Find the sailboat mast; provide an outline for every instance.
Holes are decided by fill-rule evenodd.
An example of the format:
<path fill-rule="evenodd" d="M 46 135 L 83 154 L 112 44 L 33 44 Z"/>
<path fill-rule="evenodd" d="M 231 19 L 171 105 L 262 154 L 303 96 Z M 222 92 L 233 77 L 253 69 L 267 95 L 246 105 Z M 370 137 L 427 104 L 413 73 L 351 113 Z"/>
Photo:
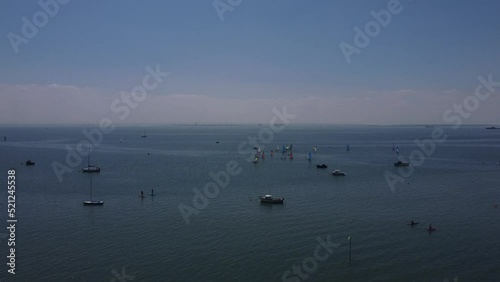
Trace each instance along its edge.
<path fill-rule="evenodd" d="M 92 176 L 90 179 L 90 201 L 92 201 Z"/>
<path fill-rule="evenodd" d="M 90 167 L 90 157 L 91 149 L 89 145 L 89 148 L 88 161 L 88 167 Z"/>

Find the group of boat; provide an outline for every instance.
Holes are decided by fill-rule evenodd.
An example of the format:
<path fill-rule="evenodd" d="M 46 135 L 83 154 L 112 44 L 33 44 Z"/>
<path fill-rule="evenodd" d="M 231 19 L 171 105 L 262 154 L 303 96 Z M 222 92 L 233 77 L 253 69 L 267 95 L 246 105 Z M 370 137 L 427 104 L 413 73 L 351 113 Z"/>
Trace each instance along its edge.
<path fill-rule="evenodd" d="M 91 149 L 89 146 L 89 150 L 87 162 L 87 166 L 83 168 L 82 167 L 82 172 L 85 173 L 100 173 L 101 168 L 95 165 L 91 165 L 90 162 Z M 90 179 L 90 197 L 88 201 L 83 201 L 84 206 L 85 205 L 102 205 L 105 203 L 102 201 L 96 201 L 92 200 L 92 176 Z M 145 138 L 147 137 L 145 129 L 144 132 L 141 136 L 141 138 Z M 155 196 L 154 192 L 152 189 L 150 194 L 149 192 L 150 197 L 151 196 Z M 142 190 L 140 196 L 138 197 L 143 198 L 145 197 L 143 192 Z M 120 139 L 120 143 L 124 142 L 122 141 L 124 140 Z M 28 161 L 27 164 L 28 166 Z"/>
<path fill-rule="evenodd" d="M 282 204 L 285 198 L 275 198 L 268 194 L 269 195 L 259 196 L 261 203 L 278 203 Z M 284 144 L 282 147 L 282 159 L 288 156 L 293 160 L 293 155 L 291 151 L 292 147 L 291 144 L 286 146 Z M 261 152 L 261 148 L 253 147 L 256 151 L 255 158 L 253 162 L 256 163 L 258 162 L 260 158 L 264 159 L 264 152 Z M 346 172 L 336 169 L 330 172 L 334 176 L 346 176 Z M 409 163 L 398 160 L 394 164 L 395 167 L 408 167 Z M 315 165 L 319 169 L 324 169 L 328 168 L 328 164 L 323 163 Z M 398 156 L 400 152 L 399 147 L 393 144 L 392 149 Z M 310 162 L 313 159 L 310 151 L 307 156 L 307 158 Z M 279 145 L 275 150 L 271 150 L 271 156 L 273 156 L 273 152 L 280 151 Z M 347 143 L 346 147 L 346 151 L 350 151 L 350 147 Z M 313 152 L 317 152 L 317 147 L 313 145 Z M 419 224 L 412 221 L 412 225 L 415 224 Z M 436 230 L 431 228 L 430 232 Z"/>
<path fill-rule="evenodd" d="M 282 152 L 281 159 L 289 158 L 291 161 L 293 158 L 293 154 L 292 150 L 293 146 L 292 144 L 288 145 L 282 145 L 281 150 L 279 145 L 275 150 L 273 148 L 270 152 L 271 157 L 273 157 L 274 152 Z M 285 198 L 279 197 L 274 197 L 269 194 L 264 195 L 259 197 L 261 203 L 279 204 L 283 204 Z M 252 163 L 257 163 L 261 159 L 265 159 L 265 153 L 259 147 L 255 147 L 252 149 L 256 150 L 255 157 Z M 346 173 L 337 169 L 330 172 L 334 176 L 346 176 Z M 328 165 L 324 163 L 318 164 L 315 166 L 320 169 L 328 168 Z M 312 153 L 309 151 L 306 157 L 308 161 L 312 161 Z M 313 145 L 312 150 L 313 152 L 317 152 L 317 147 Z M 346 151 L 349 151 L 350 149 L 349 145 L 346 145 Z"/>

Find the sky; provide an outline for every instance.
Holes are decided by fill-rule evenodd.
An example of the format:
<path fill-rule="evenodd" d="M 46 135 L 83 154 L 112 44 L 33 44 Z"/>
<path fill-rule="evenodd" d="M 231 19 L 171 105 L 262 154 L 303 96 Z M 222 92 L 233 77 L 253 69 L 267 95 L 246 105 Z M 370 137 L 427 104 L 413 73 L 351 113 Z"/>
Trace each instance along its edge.
<path fill-rule="evenodd" d="M 274 116 L 273 108 L 295 114 L 297 123 L 366 124 L 444 124 L 443 114 L 475 93 L 479 75 L 500 82 L 500 2 L 495 0 L 474 1 L 452 0 L 435 1 L 429 0 L 319 0 L 315 1 L 293 0 L 199 0 L 137 1 L 113 0 L 106 1 L 43 0 L 39 1 L 0 1 L 0 124 L 90 124 L 108 117 L 118 124 L 230 123 L 266 123 Z M 143 85 L 148 66 L 169 74 L 147 92 L 147 97 L 129 108 L 129 114 L 125 117 L 112 108 L 113 104 Z M 464 123 L 500 124 L 500 86 L 487 100 L 481 101 Z M 347 60 L 340 46 L 344 43 L 357 50 Z M 369 39 L 368 43 L 356 40 L 356 26 Z M 381 16 L 383 26 L 376 21 L 372 13 L 390 15 L 390 20 Z M 366 26 L 379 26 L 367 36 Z M 27 25 L 32 25 L 37 29 L 34 33 Z"/>

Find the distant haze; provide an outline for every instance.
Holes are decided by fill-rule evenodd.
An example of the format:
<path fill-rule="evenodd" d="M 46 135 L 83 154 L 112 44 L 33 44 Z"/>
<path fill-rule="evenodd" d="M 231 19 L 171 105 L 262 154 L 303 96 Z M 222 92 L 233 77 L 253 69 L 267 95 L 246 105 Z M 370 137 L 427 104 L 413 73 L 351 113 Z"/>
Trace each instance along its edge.
<path fill-rule="evenodd" d="M 460 93 L 456 91 L 447 91 L 439 93 L 428 93 L 411 90 L 399 90 L 376 93 L 368 93 L 352 98 L 344 96 L 322 97 L 268 98 L 222 98 L 188 94 L 163 95 L 159 94 L 149 94 L 145 101 L 138 103 L 137 108 L 131 109 L 128 118 L 120 119 L 121 112 L 111 111 L 112 101 L 120 98 L 120 94 L 108 95 L 100 95 L 90 88 L 79 88 L 72 86 L 50 85 L 43 86 L 35 85 L 20 86 L 1 84 L 0 89 L 3 102 L 0 106 L 0 120 L 5 124 L 42 124 L 47 123 L 64 124 L 97 123 L 103 118 L 109 118 L 118 124 L 193 123 L 267 123 L 273 115 L 273 107 L 281 111 L 285 105 L 288 113 L 296 115 L 292 122 L 303 123 L 347 124 L 401 124 L 410 123 L 422 124 L 443 123 L 442 114 L 455 103 L 463 100 L 470 93 Z M 500 102 L 499 96 L 493 96 L 488 102 L 481 105 L 479 110 L 473 113 L 467 123 L 489 123 L 494 119 L 498 120 L 499 116 L 498 106 Z"/>

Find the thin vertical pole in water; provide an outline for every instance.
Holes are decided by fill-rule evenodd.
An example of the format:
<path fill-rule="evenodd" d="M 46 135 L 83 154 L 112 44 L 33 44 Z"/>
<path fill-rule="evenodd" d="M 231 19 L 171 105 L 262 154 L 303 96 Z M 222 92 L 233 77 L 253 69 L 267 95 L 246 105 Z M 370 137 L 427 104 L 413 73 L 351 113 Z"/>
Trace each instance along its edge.
<path fill-rule="evenodd" d="M 351 263 L 351 249 L 352 243 L 351 245 L 352 240 L 350 235 L 348 238 L 349 242 L 349 263 Z"/>

